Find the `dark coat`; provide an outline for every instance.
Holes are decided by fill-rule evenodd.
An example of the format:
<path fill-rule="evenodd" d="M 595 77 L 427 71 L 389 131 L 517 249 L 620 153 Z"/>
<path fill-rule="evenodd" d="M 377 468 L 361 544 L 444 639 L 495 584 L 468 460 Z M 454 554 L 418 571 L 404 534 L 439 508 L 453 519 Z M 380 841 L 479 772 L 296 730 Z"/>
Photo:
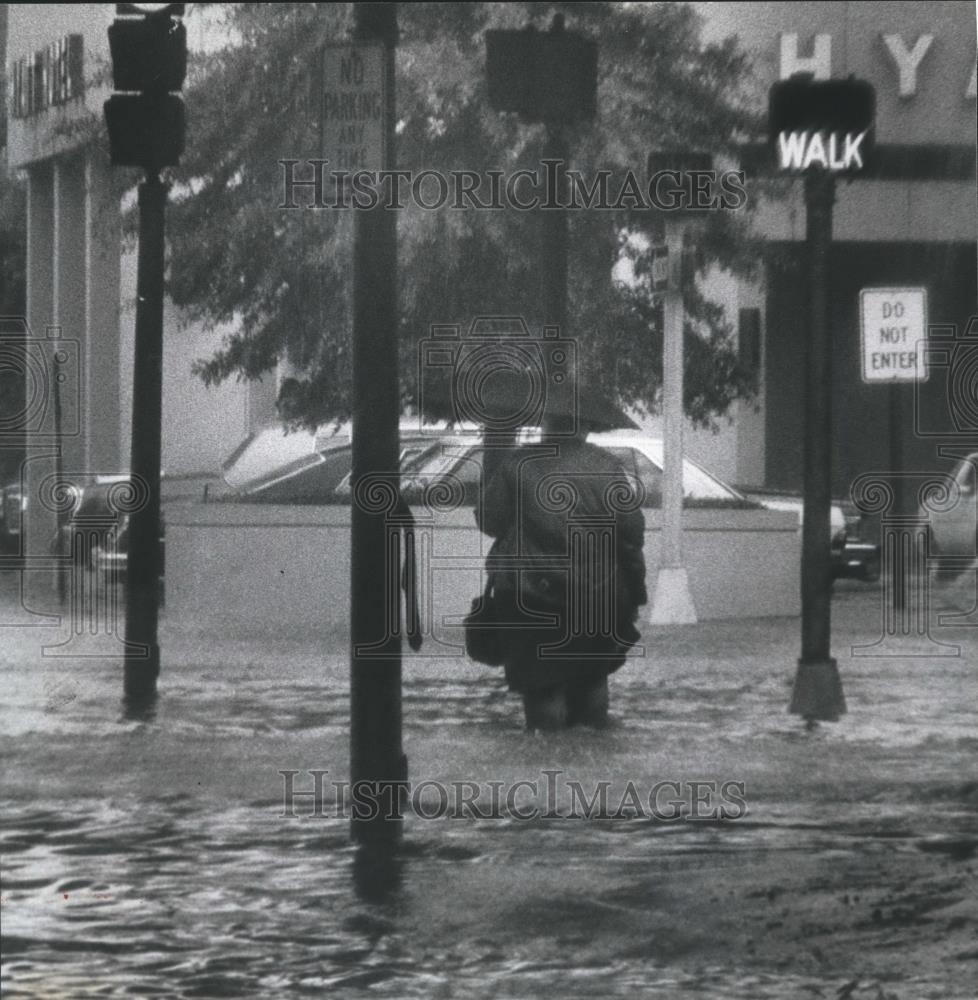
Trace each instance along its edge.
<path fill-rule="evenodd" d="M 512 618 L 515 627 L 506 633 L 506 673 L 511 687 L 522 692 L 613 671 L 624 663 L 627 650 L 640 639 L 635 626 L 639 607 L 647 602 L 644 556 L 644 520 L 636 491 L 616 458 L 605 450 L 576 439 L 568 438 L 512 449 L 501 455 L 486 454 L 482 507 L 476 507 L 476 520 L 481 530 L 496 540 L 487 562 L 497 602 Z"/>

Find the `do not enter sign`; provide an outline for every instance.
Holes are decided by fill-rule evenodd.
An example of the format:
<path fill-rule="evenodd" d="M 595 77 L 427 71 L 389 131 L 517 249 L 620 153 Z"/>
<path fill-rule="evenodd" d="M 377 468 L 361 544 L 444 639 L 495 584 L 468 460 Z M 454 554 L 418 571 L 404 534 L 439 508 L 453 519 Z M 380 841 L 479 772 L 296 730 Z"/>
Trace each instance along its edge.
<path fill-rule="evenodd" d="M 875 288 L 861 290 L 860 297 L 862 352 L 862 378 L 865 383 L 888 382 L 910 382 L 927 381 L 927 372 L 924 354 L 927 334 L 927 301 L 925 288 Z"/>

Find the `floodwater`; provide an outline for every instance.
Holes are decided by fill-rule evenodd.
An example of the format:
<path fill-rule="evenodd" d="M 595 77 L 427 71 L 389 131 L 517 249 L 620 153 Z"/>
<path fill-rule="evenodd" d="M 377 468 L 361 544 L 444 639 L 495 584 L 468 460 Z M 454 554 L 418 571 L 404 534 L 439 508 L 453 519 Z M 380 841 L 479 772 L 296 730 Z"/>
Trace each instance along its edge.
<path fill-rule="evenodd" d="M 369 857 L 354 851 L 328 783 L 348 776 L 348 669 L 343 636 L 240 640 L 196 634 L 165 621 L 161 697 L 154 718 L 130 719 L 121 712 L 121 661 L 40 656 L 59 630 L 22 625 L 2 629 L 3 992 L 5 997 L 277 997 L 281 996 L 490 997 L 922 998 L 973 997 L 978 968 L 975 854 L 978 843 L 975 676 L 978 647 L 970 624 L 940 633 L 961 646 L 959 655 L 852 659 L 848 648 L 879 633 L 879 590 L 856 584 L 840 586 L 834 601 L 834 641 L 850 713 L 810 732 L 786 710 L 797 654 L 798 620 L 753 621 L 646 630 L 647 654 L 612 677 L 613 727 L 544 736 L 523 733 L 519 708 L 496 672 L 457 660 L 410 659 L 404 666 L 404 739 L 413 783 L 428 781 L 427 818 L 408 815 L 397 856 Z M 651 788 L 666 780 L 684 782 L 741 782 L 746 811 L 736 816 L 670 821 L 641 807 Z M 537 817 L 444 815 L 434 784 L 524 785 L 517 806 Z M 589 792 L 606 780 L 614 818 L 570 818 L 569 780 Z M 312 788 L 311 768 L 327 771 L 324 808 L 300 799 L 285 817 L 283 771 L 292 769 L 298 789 Z M 4 622 L 16 621 L 8 579 Z M 547 802 L 547 780 L 558 787 L 556 806 Z M 630 781 L 639 793 L 639 809 L 624 793 Z"/>

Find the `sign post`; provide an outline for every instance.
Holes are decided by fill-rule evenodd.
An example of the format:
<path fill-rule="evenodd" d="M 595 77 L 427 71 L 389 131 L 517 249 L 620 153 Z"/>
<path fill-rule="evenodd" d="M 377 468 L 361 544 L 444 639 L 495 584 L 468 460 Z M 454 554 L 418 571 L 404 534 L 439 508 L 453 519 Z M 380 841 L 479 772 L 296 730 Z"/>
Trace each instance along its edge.
<path fill-rule="evenodd" d="M 398 546 L 389 546 L 389 518 L 397 495 L 400 400 L 398 374 L 396 243 L 397 213 L 381 205 L 355 211 L 353 259 L 353 408 L 351 546 L 351 647 L 350 651 L 351 745 L 350 774 L 355 797 L 350 832 L 359 844 L 387 844 L 400 838 L 400 799 L 407 776 L 407 760 L 402 748 L 401 635 L 389 623 L 397 619 L 385 605 L 381 581 L 399 578 L 400 556 Z M 394 60 L 398 29 L 395 3 L 354 3 L 356 46 L 342 50 L 335 61 L 342 90 L 323 90 L 324 135 L 334 135 L 340 152 L 361 165 L 367 163 L 368 133 L 376 132 L 379 95 L 384 169 L 394 168 Z M 364 501 L 364 485 L 379 477 L 392 502 L 380 510 Z M 376 75 L 376 65 L 382 66 L 380 87 Z"/>
<path fill-rule="evenodd" d="M 664 242 L 652 248 L 651 290 L 661 297 L 663 311 L 663 525 L 660 563 L 650 605 L 649 622 L 654 625 L 694 624 L 697 617 L 683 554 L 683 471 L 685 410 L 684 405 L 684 327 L 685 323 L 684 290 L 694 274 L 684 274 L 684 244 L 693 220 L 703 211 L 687 203 L 665 215 Z M 668 174 L 685 192 L 689 178 L 712 170 L 713 160 L 709 152 L 685 150 L 657 150 L 647 155 L 646 173 L 650 186 L 657 175 Z"/>
<path fill-rule="evenodd" d="M 860 291 L 860 311 L 862 379 L 865 384 L 888 384 L 889 436 L 889 469 L 894 512 L 898 515 L 905 514 L 903 490 L 903 441 L 902 384 L 927 381 L 927 374 L 923 346 L 926 339 L 927 321 L 927 297 L 925 288 L 871 288 Z M 906 607 L 909 582 L 901 560 L 895 557 L 890 561 L 889 570 L 892 601 L 895 611 Z"/>
<path fill-rule="evenodd" d="M 801 647 L 789 711 L 804 717 L 810 726 L 820 720 L 835 721 L 847 710 L 836 663 L 831 654 L 831 357 L 828 315 L 828 274 L 836 175 L 852 175 L 866 168 L 872 155 L 875 117 L 875 92 L 870 84 L 855 79 L 815 81 L 811 74 L 800 74 L 774 84 L 769 94 L 769 137 L 780 171 L 803 175 L 807 216 L 806 229 L 810 293 L 805 396 L 803 545 L 801 591 L 802 604 Z"/>
<path fill-rule="evenodd" d="M 547 200 L 555 199 L 556 207 L 544 207 L 539 211 L 541 239 L 541 297 L 545 327 L 557 329 L 558 336 L 567 338 L 568 222 L 567 205 L 569 152 L 565 126 L 595 116 L 597 96 L 597 43 L 565 28 L 564 14 L 556 13 L 548 32 L 538 32 L 531 24 L 522 30 L 503 29 L 486 31 L 486 64 L 489 101 L 495 111 L 518 113 L 522 120 L 546 124 L 546 138 L 542 159 L 552 183 Z M 545 404 L 543 422 L 547 427 L 549 411 Z"/>
<path fill-rule="evenodd" d="M 682 276 L 684 227 L 681 222 L 669 220 L 666 225 L 664 254 L 655 253 L 653 260 L 653 287 L 662 295 L 663 311 L 663 524 L 661 557 L 650 608 L 650 625 L 695 624 L 697 617 L 684 561 L 682 544 L 684 395 L 684 306 L 682 290 Z"/>

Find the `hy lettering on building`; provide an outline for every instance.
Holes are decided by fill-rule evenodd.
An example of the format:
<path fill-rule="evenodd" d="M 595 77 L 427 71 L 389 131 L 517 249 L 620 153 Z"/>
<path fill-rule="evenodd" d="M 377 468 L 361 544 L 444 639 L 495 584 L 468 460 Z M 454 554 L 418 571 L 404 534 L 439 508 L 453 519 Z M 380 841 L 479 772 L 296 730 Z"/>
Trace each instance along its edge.
<path fill-rule="evenodd" d="M 912 98 L 917 95 L 919 74 L 922 66 L 932 55 L 934 35 L 930 33 L 922 34 L 910 45 L 900 33 L 881 33 L 881 40 L 887 53 L 898 83 L 898 94 L 900 98 Z M 824 33 L 815 35 L 811 54 L 806 56 L 800 54 L 799 35 L 795 33 L 782 33 L 780 37 L 780 79 L 787 79 L 798 73 L 809 73 L 817 80 L 828 80 L 832 74 L 832 35 Z M 964 98 L 975 98 L 978 91 L 976 80 L 976 65 L 973 60 L 969 66 L 962 68 L 962 93 Z"/>

